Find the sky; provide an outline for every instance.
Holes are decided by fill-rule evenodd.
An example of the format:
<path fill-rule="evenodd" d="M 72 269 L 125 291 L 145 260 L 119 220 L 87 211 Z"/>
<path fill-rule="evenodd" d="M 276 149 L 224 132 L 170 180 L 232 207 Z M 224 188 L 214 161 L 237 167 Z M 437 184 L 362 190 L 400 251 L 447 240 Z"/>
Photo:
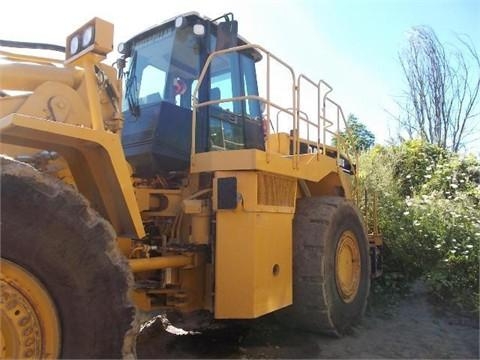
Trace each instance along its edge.
<path fill-rule="evenodd" d="M 298 74 L 302 73 L 313 79 L 323 79 L 334 87 L 332 97 L 342 105 L 345 114 L 353 113 L 375 134 L 377 142 L 382 143 L 397 135 L 397 127 L 389 113 L 397 113 L 395 102 L 406 88 L 397 54 L 406 43 L 408 31 L 412 26 L 429 25 L 443 43 L 455 43 L 455 34 L 467 34 L 480 52 L 480 0 L 279 0 L 243 0 L 201 1 L 197 0 L 151 1 L 118 2 L 85 0 L 77 2 L 50 0 L 16 0 L 2 6 L 0 17 L 0 39 L 64 44 L 66 36 L 96 15 L 115 24 L 115 45 L 152 26 L 185 12 L 194 11 L 212 18 L 231 11 L 239 22 L 239 33 L 250 42 L 261 45 L 290 64 Z M 480 149 L 480 142 L 471 146 Z"/>

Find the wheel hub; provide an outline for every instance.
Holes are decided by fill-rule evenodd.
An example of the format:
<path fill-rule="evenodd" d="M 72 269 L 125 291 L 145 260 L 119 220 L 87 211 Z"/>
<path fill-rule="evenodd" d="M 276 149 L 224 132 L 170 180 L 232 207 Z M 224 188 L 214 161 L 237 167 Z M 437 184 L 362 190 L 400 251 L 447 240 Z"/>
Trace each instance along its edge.
<path fill-rule="evenodd" d="M 58 358 L 60 345 L 60 338 L 59 323 L 55 307 L 46 290 L 35 277 L 23 268 L 5 259 L 1 259 L 0 264 L 1 268 L 0 279 L 0 319 L 1 323 L 0 340 L 0 358 Z"/>
<path fill-rule="evenodd" d="M 351 231 L 345 231 L 341 236 L 337 246 L 336 255 L 336 263 L 335 276 L 337 289 L 344 302 L 348 303 L 352 302 L 356 295 L 359 288 L 361 271 L 360 256 L 358 241 L 355 236 Z"/>

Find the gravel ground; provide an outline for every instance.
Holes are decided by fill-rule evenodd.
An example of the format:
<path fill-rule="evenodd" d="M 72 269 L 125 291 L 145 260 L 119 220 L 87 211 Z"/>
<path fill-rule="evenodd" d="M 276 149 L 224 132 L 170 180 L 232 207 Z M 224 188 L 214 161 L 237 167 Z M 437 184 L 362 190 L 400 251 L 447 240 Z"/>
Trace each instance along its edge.
<path fill-rule="evenodd" d="M 193 334 L 176 335 L 165 331 L 161 321 L 157 321 L 143 331 L 138 338 L 137 352 L 138 358 L 245 358 L 249 359 L 264 358 L 335 358 L 339 359 L 356 358 L 388 358 L 469 359 L 479 359 L 479 336 L 478 321 L 467 320 L 458 316 L 440 314 L 426 301 L 426 295 L 422 286 L 416 286 L 411 295 L 401 301 L 386 314 L 384 310 L 373 310 L 368 312 L 361 325 L 353 329 L 352 333 L 340 339 L 336 339 L 315 334 L 284 329 L 268 318 L 255 320 L 249 327 L 235 326 Z"/>

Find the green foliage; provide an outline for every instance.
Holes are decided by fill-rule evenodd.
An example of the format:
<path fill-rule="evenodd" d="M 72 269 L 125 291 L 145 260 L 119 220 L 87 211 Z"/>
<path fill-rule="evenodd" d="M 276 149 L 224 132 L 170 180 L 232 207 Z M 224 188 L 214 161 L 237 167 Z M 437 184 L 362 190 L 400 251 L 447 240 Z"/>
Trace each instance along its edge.
<path fill-rule="evenodd" d="M 441 192 L 446 199 L 454 199 L 457 194 L 468 194 L 473 202 L 478 205 L 478 184 L 480 184 L 480 168 L 478 159 L 471 155 L 462 159 L 457 156 L 450 156 L 449 160 L 439 164 L 437 167 L 435 172 L 430 180 L 422 185 L 422 193 L 429 193 L 434 191 Z"/>
<path fill-rule="evenodd" d="M 440 161 L 441 162 L 447 157 L 447 151 L 437 146 L 418 140 L 411 140 L 404 143 L 403 146 L 396 147 L 392 149 L 396 154 L 396 160 L 393 164 L 393 175 L 399 186 L 400 195 L 405 196 L 411 195 L 419 190 L 420 186 L 428 182 Z"/>
<path fill-rule="evenodd" d="M 360 176 L 363 186 L 379 194 L 379 226 L 385 240 L 385 277 L 382 281 L 384 286 L 390 290 L 402 288 L 403 284 L 421 276 L 425 277 L 432 295 L 443 303 L 451 305 L 460 310 L 478 312 L 479 304 L 479 288 L 480 214 L 480 161 L 472 156 L 463 158 L 433 145 L 415 140 L 396 146 L 385 147 L 377 146 L 360 158 Z"/>
<path fill-rule="evenodd" d="M 347 131 L 340 132 L 340 136 L 343 140 L 346 145 L 347 151 L 351 153 L 356 153 L 370 149 L 374 145 L 375 141 L 375 137 L 373 133 L 367 129 L 365 125 L 361 123 L 355 115 L 349 114 L 346 121 L 347 127 Z M 333 141 L 333 145 L 337 145 L 334 137 Z"/>

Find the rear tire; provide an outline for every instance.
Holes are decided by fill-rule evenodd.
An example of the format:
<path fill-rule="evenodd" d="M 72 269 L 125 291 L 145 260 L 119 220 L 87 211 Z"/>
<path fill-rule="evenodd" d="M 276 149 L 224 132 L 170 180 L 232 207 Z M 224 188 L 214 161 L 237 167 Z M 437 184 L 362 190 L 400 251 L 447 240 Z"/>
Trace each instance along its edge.
<path fill-rule="evenodd" d="M 132 277 L 125 260 L 116 247 L 114 231 L 110 225 L 90 208 L 86 200 L 69 186 L 50 178 L 23 164 L 2 158 L 1 197 L 1 257 L 20 266 L 36 277 L 41 282 L 56 306 L 61 337 L 60 358 L 117 358 L 134 356 L 135 351 L 135 309 L 127 296 Z"/>
<path fill-rule="evenodd" d="M 370 269 L 367 238 L 359 213 L 350 202 L 340 197 L 319 197 L 298 199 L 293 225 L 293 305 L 279 314 L 284 323 L 294 323 L 296 328 L 338 336 L 343 334 L 360 321 L 364 313 L 370 286 Z"/>

